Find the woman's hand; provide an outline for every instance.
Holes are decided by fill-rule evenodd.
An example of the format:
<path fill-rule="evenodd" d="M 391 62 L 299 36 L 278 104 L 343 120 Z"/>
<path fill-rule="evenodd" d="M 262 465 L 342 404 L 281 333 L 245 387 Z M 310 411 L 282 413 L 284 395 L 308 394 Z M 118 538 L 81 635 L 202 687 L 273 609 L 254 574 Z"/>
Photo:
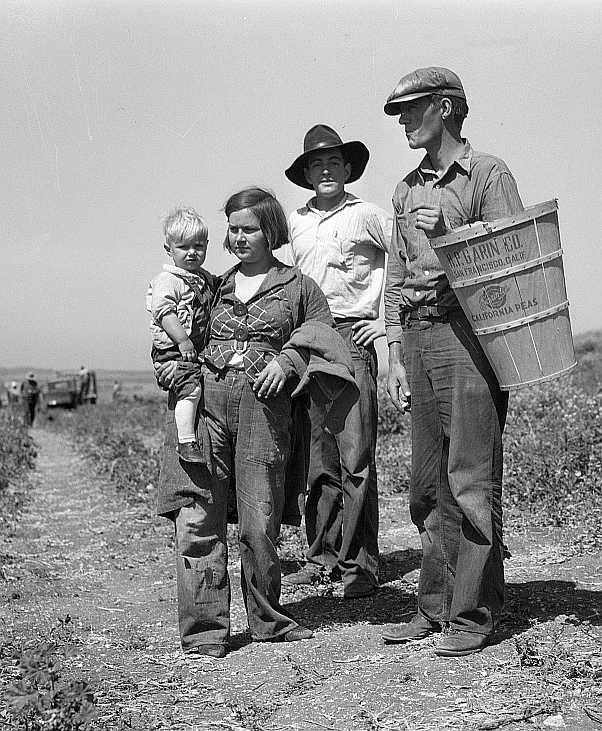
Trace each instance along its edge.
<path fill-rule="evenodd" d="M 253 385 L 253 390 L 258 398 L 262 399 L 277 395 L 284 387 L 286 380 L 285 374 L 280 364 L 274 359 L 267 364 L 261 372 L 257 376 Z"/>
<path fill-rule="evenodd" d="M 168 389 L 172 387 L 177 366 L 177 361 L 168 361 L 164 363 L 154 363 L 155 374 L 158 382 L 161 386 Z"/>

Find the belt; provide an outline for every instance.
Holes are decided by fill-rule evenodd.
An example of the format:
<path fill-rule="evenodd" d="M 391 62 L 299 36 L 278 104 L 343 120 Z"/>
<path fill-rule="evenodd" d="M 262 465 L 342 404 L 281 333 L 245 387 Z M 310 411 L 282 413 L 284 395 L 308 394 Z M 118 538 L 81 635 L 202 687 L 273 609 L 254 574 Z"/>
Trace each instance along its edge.
<path fill-rule="evenodd" d="M 348 317 L 346 318 L 334 317 L 335 326 L 339 325 L 343 326 L 347 325 L 351 325 L 360 321 L 374 319 L 369 317 Z"/>
<path fill-rule="evenodd" d="M 451 319 L 461 313 L 461 309 L 457 308 L 452 308 L 437 306 L 420 306 L 411 310 L 402 310 L 400 314 L 402 323 L 406 324 L 410 321 L 448 322 Z"/>

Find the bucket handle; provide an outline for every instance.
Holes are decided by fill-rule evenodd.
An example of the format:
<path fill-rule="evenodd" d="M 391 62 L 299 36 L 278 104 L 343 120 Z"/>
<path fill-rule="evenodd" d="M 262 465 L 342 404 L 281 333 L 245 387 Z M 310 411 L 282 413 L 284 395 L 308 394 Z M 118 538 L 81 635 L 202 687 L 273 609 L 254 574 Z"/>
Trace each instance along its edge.
<path fill-rule="evenodd" d="M 489 274 L 485 274 L 461 280 L 456 280 L 452 282 L 453 289 L 466 287 L 507 276 L 519 272 L 534 268 L 553 259 L 562 257 L 562 248 L 558 250 L 528 261 L 505 269 L 501 269 Z"/>

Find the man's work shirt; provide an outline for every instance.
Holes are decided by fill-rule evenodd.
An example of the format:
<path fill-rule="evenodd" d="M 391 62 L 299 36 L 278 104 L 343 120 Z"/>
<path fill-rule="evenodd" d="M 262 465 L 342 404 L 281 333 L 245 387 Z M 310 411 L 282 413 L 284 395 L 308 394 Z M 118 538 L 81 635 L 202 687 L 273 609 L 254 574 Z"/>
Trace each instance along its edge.
<path fill-rule="evenodd" d="M 394 222 L 384 299 L 387 342 L 399 342 L 402 338 L 400 310 L 408 311 L 424 305 L 455 309 L 460 306 L 425 232 L 415 228 L 416 219 L 415 208 L 426 205 L 440 205 L 448 231 L 476 221 L 491 221 L 520 212 L 523 208 L 515 180 L 505 163 L 494 156 L 473 150 L 467 140 L 458 158 L 439 176 L 433 169 L 428 155 L 424 157 L 420 165 L 397 185 L 393 198 Z"/>
<path fill-rule="evenodd" d="M 347 192 L 340 204 L 331 211 L 320 211 L 315 206 L 315 198 L 291 214 L 289 218 L 291 241 L 290 246 L 284 247 L 283 258 L 297 267 L 316 282 L 325 294 L 334 319 L 378 319 L 381 294 L 384 278 L 385 254 L 388 250 L 392 223 L 391 218 L 384 210 Z"/>

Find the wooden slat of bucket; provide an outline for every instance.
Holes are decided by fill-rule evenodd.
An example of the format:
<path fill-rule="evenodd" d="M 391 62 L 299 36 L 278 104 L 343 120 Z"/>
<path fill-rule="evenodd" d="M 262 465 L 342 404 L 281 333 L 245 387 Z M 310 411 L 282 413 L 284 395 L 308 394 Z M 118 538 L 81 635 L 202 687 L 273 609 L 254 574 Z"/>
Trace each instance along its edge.
<path fill-rule="evenodd" d="M 546 275 L 545 268 L 542 262 L 542 274 L 546 290 L 547 300 L 549 305 L 551 302 L 550 291 Z M 533 223 L 538 246 L 540 251 L 540 258 L 542 250 L 540 238 L 538 228 L 538 223 L 537 218 L 533 218 Z"/>

